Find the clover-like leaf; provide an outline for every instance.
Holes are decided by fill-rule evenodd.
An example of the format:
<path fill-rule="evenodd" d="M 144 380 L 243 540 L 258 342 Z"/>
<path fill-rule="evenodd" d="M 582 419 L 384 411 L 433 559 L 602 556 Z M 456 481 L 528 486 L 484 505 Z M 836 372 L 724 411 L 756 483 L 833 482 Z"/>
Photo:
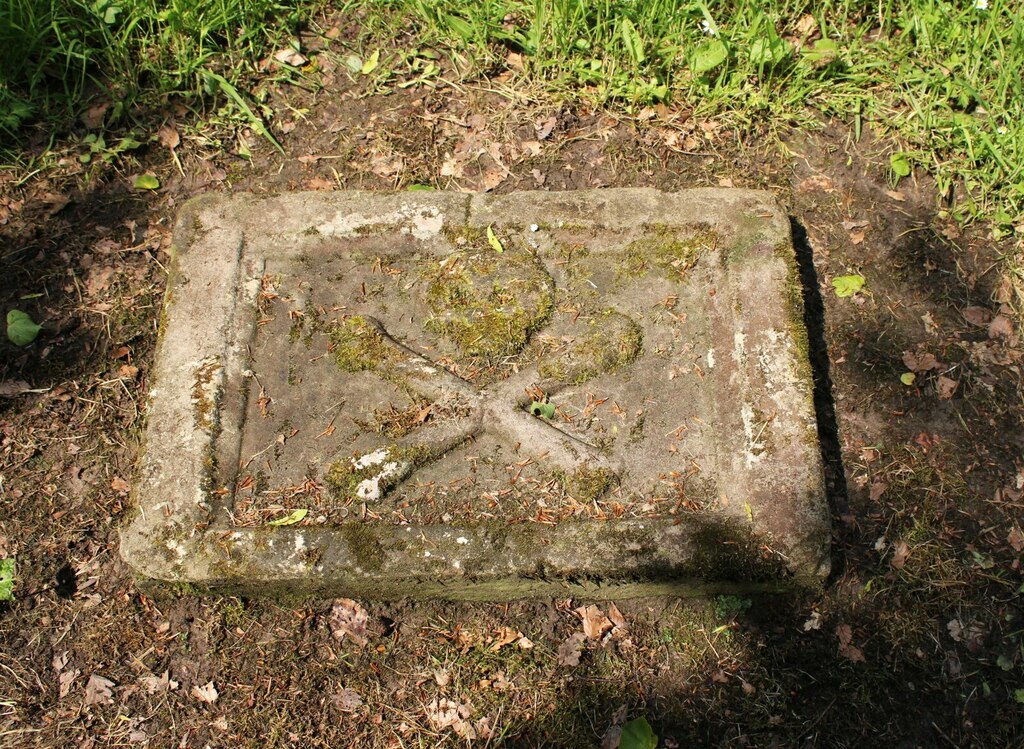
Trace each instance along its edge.
<path fill-rule="evenodd" d="M 15 309 L 9 311 L 7 315 L 7 336 L 10 341 L 18 346 L 27 346 L 33 342 L 41 329 L 41 326 L 35 323 L 27 313 Z"/>
<path fill-rule="evenodd" d="M 856 274 L 840 276 L 833 279 L 832 284 L 835 290 L 836 296 L 841 298 L 850 297 L 861 291 L 864 287 L 866 282 L 863 276 Z"/>
<path fill-rule="evenodd" d="M 911 372 L 906 372 L 900 376 L 900 380 L 904 385 L 908 386 L 912 386 L 915 382 L 917 377 L 915 373 Z"/>
<path fill-rule="evenodd" d="M 895 153 L 890 156 L 890 165 L 893 171 L 894 175 L 898 178 L 906 177 L 911 173 L 912 165 L 908 155 L 904 153 Z"/>
<path fill-rule="evenodd" d="M 271 526 L 286 526 L 295 524 L 301 522 L 308 514 L 308 509 L 297 509 L 287 515 L 268 522 L 267 524 Z"/>

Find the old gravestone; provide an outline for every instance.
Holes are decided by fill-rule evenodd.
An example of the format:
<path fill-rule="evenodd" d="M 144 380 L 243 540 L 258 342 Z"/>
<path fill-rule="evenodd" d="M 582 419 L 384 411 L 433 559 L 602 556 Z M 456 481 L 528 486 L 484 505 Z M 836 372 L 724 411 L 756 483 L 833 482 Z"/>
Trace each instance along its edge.
<path fill-rule="evenodd" d="M 174 258 L 151 389 L 146 448 L 136 489 L 138 513 L 122 533 L 122 554 L 142 579 L 243 592 L 492 598 L 571 593 L 594 597 L 814 583 L 827 572 L 829 532 L 799 285 L 787 220 L 767 194 L 741 190 L 698 190 L 676 193 L 630 189 L 490 196 L 423 192 L 391 195 L 356 193 L 206 196 L 188 203 L 176 223 Z"/>

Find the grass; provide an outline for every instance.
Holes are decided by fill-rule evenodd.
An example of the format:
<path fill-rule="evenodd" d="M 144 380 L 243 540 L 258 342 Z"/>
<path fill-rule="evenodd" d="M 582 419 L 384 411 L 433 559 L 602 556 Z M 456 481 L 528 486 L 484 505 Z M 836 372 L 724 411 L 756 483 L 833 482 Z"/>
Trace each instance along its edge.
<path fill-rule="evenodd" d="M 319 6 L 317 0 L 296 4 L 270 0 L 9 0 L 0 5 L 0 130 L 13 137 L 23 135 L 34 125 L 46 130 L 65 130 L 86 112 L 92 100 L 109 102 L 100 123 L 111 127 L 146 111 L 147 107 L 164 105 L 173 96 L 195 99 L 212 93 L 231 94 L 272 44 L 297 27 L 304 15 Z"/>
<path fill-rule="evenodd" d="M 871 5 L 838 0 L 821 3 L 781 0 L 760 4 L 735 1 L 711 4 L 686 0 L 472 0 L 377 0 L 369 16 L 388 17 L 395 26 L 415 17 L 409 25 L 420 44 L 448 47 L 466 76 L 479 75 L 505 65 L 547 91 L 636 112 L 663 102 L 688 108 L 695 117 L 720 120 L 742 134 L 764 132 L 779 135 L 792 125 L 809 126 L 829 115 L 851 123 L 858 138 L 866 125 L 893 142 L 890 165 L 893 184 L 917 167 L 933 175 L 943 196 L 959 219 L 987 218 L 1004 234 L 1024 221 L 1024 89 L 1018 72 L 1024 68 L 1024 18 L 1018 5 L 1004 0 L 953 3 L 942 0 L 886 1 Z"/>

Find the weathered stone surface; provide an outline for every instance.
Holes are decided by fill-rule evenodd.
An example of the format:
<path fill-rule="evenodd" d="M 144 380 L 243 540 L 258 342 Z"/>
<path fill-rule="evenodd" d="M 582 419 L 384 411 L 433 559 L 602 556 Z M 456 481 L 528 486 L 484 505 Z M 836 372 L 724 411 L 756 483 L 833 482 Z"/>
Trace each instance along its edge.
<path fill-rule="evenodd" d="M 828 570 L 829 524 L 816 431 L 798 281 L 787 219 L 767 194 L 741 190 L 696 190 L 673 194 L 637 189 L 507 195 L 326 193 L 199 197 L 182 210 L 175 232 L 174 258 L 150 400 L 146 450 L 136 487 L 137 515 L 122 533 L 122 554 L 142 579 L 254 593 L 501 598 L 578 592 L 593 597 L 814 583 Z M 296 525 L 269 525 L 298 510 L 308 511 Z"/>

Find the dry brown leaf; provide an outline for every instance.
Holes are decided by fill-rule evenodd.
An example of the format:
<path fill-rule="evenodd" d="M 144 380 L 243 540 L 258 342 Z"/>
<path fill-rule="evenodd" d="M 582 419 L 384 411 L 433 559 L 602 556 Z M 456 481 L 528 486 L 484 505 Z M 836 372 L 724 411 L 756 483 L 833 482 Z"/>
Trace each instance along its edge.
<path fill-rule="evenodd" d="M 508 627 L 502 626 L 496 633 L 496 638 L 490 648 L 490 652 L 495 652 L 517 640 L 523 636 L 522 633 Z"/>
<path fill-rule="evenodd" d="M 579 665 L 581 649 L 585 640 L 585 634 L 577 632 L 573 634 L 560 645 L 558 650 L 557 661 L 559 665 L 575 667 Z"/>
<path fill-rule="evenodd" d="M 977 326 L 986 326 L 992 321 L 992 314 L 988 309 L 978 306 L 970 306 L 963 309 L 962 313 L 966 321 Z"/>
<path fill-rule="evenodd" d="M 1024 551 L 1024 535 L 1019 528 L 1015 526 L 1008 532 L 1007 540 L 1014 550 L 1018 552 Z"/>
<path fill-rule="evenodd" d="M 828 193 L 834 192 L 835 188 L 831 179 L 823 175 L 814 175 L 802 181 L 796 188 L 797 192 L 805 193 L 817 191 L 822 191 Z"/>
<path fill-rule="evenodd" d="M 139 681 L 149 694 L 154 694 L 176 690 L 178 686 L 178 682 L 170 679 L 168 671 L 164 671 L 161 676 L 151 675 L 140 677 Z"/>
<path fill-rule="evenodd" d="M 574 611 L 581 619 L 583 624 L 584 634 L 591 639 L 599 639 L 607 632 L 613 628 L 613 624 L 597 606 L 592 605 L 578 608 Z"/>
<path fill-rule="evenodd" d="M 836 629 L 836 633 L 839 640 L 839 655 L 853 662 L 865 662 L 865 657 L 860 649 L 852 645 L 852 628 L 847 624 L 839 624 Z"/>
<path fill-rule="evenodd" d="M 941 400 L 948 400 L 952 398 L 958 387 L 959 381 L 943 376 L 939 376 L 936 381 L 936 385 L 938 396 Z"/>
<path fill-rule="evenodd" d="M 69 694 L 74 682 L 81 673 L 78 669 L 72 669 L 74 670 L 64 671 L 59 674 L 58 678 L 59 698 L 64 698 Z"/>
<path fill-rule="evenodd" d="M 910 548 L 905 542 L 901 541 L 895 545 L 894 553 L 890 561 L 891 566 L 896 569 L 903 569 L 910 554 Z"/>
<path fill-rule="evenodd" d="M 191 692 L 192 696 L 201 702 L 208 704 L 212 704 L 217 701 L 219 694 L 212 680 L 205 685 L 201 686 L 193 686 Z"/>
<path fill-rule="evenodd" d="M 308 59 L 292 47 L 286 47 L 274 53 L 273 58 L 278 62 L 296 67 L 301 67 L 307 63 Z"/>
<path fill-rule="evenodd" d="M 345 688 L 339 693 L 331 695 L 331 702 L 335 707 L 343 712 L 354 712 L 363 705 L 363 701 L 359 693 L 349 688 Z"/>
<path fill-rule="evenodd" d="M 542 141 L 548 138 L 551 134 L 557 123 L 556 117 L 550 115 L 550 117 L 536 120 L 534 123 L 534 127 L 538 140 Z"/>
<path fill-rule="evenodd" d="M 369 619 L 367 612 L 363 607 L 352 599 L 344 598 L 337 599 L 332 608 L 329 620 L 329 626 L 335 639 L 341 640 L 347 636 L 358 644 L 364 646 L 368 643 L 367 634 L 367 626 Z"/>
<path fill-rule="evenodd" d="M 173 127 L 165 125 L 158 129 L 157 136 L 161 144 L 165 147 L 173 151 L 180 143 L 180 137 L 177 131 Z"/>
<path fill-rule="evenodd" d="M 904 202 L 906 199 L 905 195 L 901 192 L 892 190 L 886 190 L 886 195 L 892 199 L 898 202 Z"/>
<path fill-rule="evenodd" d="M 1012 322 L 1009 317 L 1000 314 L 994 317 L 988 327 L 988 334 L 990 338 L 1002 338 L 1009 339 L 1014 336 L 1014 330 Z"/>
<path fill-rule="evenodd" d="M 122 478 L 116 475 L 111 482 L 111 489 L 120 493 L 128 493 L 130 490 L 130 484 Z"/>
<path fill-rule="evenodd" d="M 112 695 L 112 689 L 115 685 L 114 682 L 97 674 L 92 674 L 85 687 L 85 704 L 90 705 L 109 704 L 113 702 Z"/>
<path fill-rule="evenodd" d="M 927 352 L 917 353 L 908 351 L 903 354 L 902 360 L 909 370 L 919 373 L 941 368 L 943 365 L 937 360 L 935 356 Z"/>
<path fill-rule="evenodd" d="M 625 619 L 615 604 L 610 602 L 608 616 L 615 627 L 625 629 L 627 626 Z"/>

